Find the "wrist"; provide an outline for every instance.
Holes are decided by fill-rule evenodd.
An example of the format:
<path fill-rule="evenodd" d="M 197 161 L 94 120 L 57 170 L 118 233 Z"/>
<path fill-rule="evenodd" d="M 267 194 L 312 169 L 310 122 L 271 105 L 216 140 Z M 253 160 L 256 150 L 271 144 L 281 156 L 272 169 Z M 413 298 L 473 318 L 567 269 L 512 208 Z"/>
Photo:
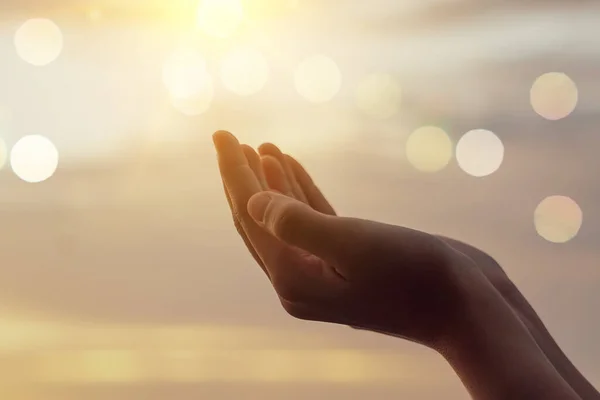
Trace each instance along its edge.
<path fill-rule="evenodd" d="M 463 309 L 453 326 L 449 327 L 447 334 L 436 346 L 436 350 L 444 357 L 460 378 L 475 399 L 529 399 L 533 398 L 556 399 L 578 399 L 576 394 L 560 375 L 539 348 L 527 329 L 505 300 L 488 281 L 475 278 L 479 282 L 470 282 L 465 286 L 464 299 L 461 303 Z"/>

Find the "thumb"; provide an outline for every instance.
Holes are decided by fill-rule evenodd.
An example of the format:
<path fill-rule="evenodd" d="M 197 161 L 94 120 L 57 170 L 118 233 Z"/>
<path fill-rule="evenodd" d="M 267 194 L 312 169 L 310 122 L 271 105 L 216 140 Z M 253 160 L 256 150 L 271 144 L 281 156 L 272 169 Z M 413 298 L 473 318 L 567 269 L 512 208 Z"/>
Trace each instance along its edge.
<path fill-rule="evenodd" d="M 248 203 L 248 211 L 257 224 L 261 226 L 278 239 L 292 246 L 302 249 L 323 259 L 334 261 L 339 259 L 348 243 L 347 236 L 348 231 L 342 222 L 342 218 L 321 213 L 315 210 L 308 205 L 293 198 L 273 192 L 261 192 L 251 197 Z"/>

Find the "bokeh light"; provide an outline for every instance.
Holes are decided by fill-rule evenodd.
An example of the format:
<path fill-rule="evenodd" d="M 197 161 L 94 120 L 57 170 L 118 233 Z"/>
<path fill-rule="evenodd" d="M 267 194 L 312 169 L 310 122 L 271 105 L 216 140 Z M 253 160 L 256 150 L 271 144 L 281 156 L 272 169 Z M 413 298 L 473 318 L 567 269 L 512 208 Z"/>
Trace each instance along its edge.
<path fill-rule="evenodd" d="M 165 62 L 163 69 L 163 81 L 169 93 L 173 106 L 186 115 L 197 115 L 203 113 L 209 108 L 214 96 L 214 89 L 212 79 L 207 70 L 207 65 L 205 60 L 196 50 L 189 48 L 183 48 L 177 50 L 170 55 Z"/>
<path fill-rule="evenodd" d="M 530 92 L 530 98 L 531 104 L 536 113 L 549 120 L 558 120 L 566 117 L 572 113 L 577 106 L 578 98 L 578 90 L 576 84 L 570 77 L 563 73 L 555 72 L 551 72 L 542 75 L 535 80 Z"/>
<path fill-rule="evenodd" d="M 63 36 L 61 30 L 52 20 L 38 18 L 26 21 L 17 31 L 14 38 L 14 42 L 17 53 L 24 61 L 36 66 L 45 66 L 56 60 L 62 51 L 63 47 Z"/>
<path fill-rule="evenodd" d="M 177 50 L 170 55 L 165 62 L 163 69 L 163 81 L 169 92 L 173 97 L 180 98 L 185 98 L 195 96 L 204 86 L 204 78 L 207 71 L 207 64 L 205 60 L 196 50 L 188 48 L 183 48 Z"/>
<path fill-rule="evenodd" d="M 400 109 L 401 95 L 401 88 L 399 83 L 395 80 L 393 76 L 386 74 L 372 74 L 363 79 L 357 86 L 355 94 L 357 106 L 368 115 L 377 119 L 384 119 L 389 118 L 396 114 Z"/>
<path fill-rule="evenodd" d="M 22 138 L 14 145 L 11 151 L 10 158 L 11 166 L 14 173 L 22 180 L 31 183 L 35 183 L 44 181 L 52 176 L 58 167 L 59 155 L 58 151 L 52 142 L 46 137 L 39 135 L 30 135 Z"/>
<path fill-rule="evenodd" d="M 456 147 L 456 156 L 458 164 L 463 171 L 470 175 L 477 177 L 483 177 L 491 174 L 497 171 L 503 162 L 504 156 L 504 146 L 501 140 L 491 131 L 482 129 L 477 129 L 468 132 L 460 139 Z"/>
<path fill-rule="evenodd" d="M 243 6 L 241 0 L 202 0 L 198 9 L 198 26 L 206 33 L 211 36 L 218 38 L 225 38 L 234 34 L 243 20 Z"/>
<path fill-rule="evenodd" d="M 447 133 L 441 128 L 433 126 L 424 126 L 416 130 L 410 135 L 406 144 L 406 153 L 408 161 L 418 170 L 424 172 L 436 172 L 445 168 L 449 163 L 453 154 L 453 145 L 451 140 Z"/>
<path fill-rule="evenodd" d="M 581 209 L 577 203 L 569 197 L 556 195 L 545 198 L 537 207 L 534 214 L 534 223 L 536 230 L 541 237 L 553 243 L 565 243 L 573 239 L 578 233 L 581 227 L 583 219 L 583 214 Z"/>
<path fill-rule="evenodd" d="M 340 70 L 336 63 L 331 58 L 321 55 L 313 55 L 303 60 L 297 67 L 295 71 L 294 77 L 296 89 L 300 95 L 309 101 L 316 103 L 323 103 L 331 100 L 339 91 L 341 87 L 342 78 Z"/>
<path fill-rule="evenodd" d="M 209 75 L 205 75 L 205 84 L 203 90 L 196 95 L 184 98 L 171 98 L 171 103 L 173 107 L 183 114 L 190 116 L 196 116 L 204 113 L 208 111 L 211 105 L 214 94 L 214 87 L 212 79 Z"/>
<path fill-rule="evenodd" d="M 3 139 L 1 137 L 0 139 L 0 170 L 5 166 L 7 159 L 8 154 L 7 153 L 7 148 L 5 143 Z"/>
<path fill-rule="evenodd" d="M 97 8 L 93 8 L 88 11 L 88 17 L 93 21 L 98 21 L 102 19 L 103 17 L 103 11 Z"/>
<path fill-rule="evenodd" d="M 241 96 L 248 96 L 256 93 L 263 89 L 268 79 L 269 73 L 269 66 L 264 56 L 260 51 L 250 48 L 241 48 L 232 51 L 226 55 L 221 64 L 221 78 L 226 88 L 231 91 Z"/>

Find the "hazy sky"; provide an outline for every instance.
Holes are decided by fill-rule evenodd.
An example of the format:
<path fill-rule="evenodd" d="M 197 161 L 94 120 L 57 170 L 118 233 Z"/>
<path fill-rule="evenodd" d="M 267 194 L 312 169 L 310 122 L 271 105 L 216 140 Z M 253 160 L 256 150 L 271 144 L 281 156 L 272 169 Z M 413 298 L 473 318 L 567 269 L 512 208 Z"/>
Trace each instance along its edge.
<path fill-rule="evenodd" d="M 225 127 L 253 146 L 270 139 L 297 155 L 308 167 L 340 213 L 442 233 L 478 245 L 498 259 L 537 310 L 568 355 L 596 385 L 600 385 L 598 306 L 600 215 L 598 108 L 600 100 L 597 6 L 590 2 L 531 2 L 525 11 L 519 2 L 440 1 L 436 2 L 360 1 L 302 2 L 296 11 L 266 13 L 260 23 L 244 28 L 246 35 L 217 43 L 190 35 L 184 12 L 193 2 L 125 2 L 3 1 L 0 8 L 0 137 L 10 148 L 22 135 L 43 134 L 53 140 L 61 154 L 61 165 L 53 178 L 35 186 L 18 180 L 8 166 L 0 170 L 0 370 L 4 377 L 0 390 L 12 399 L 128 399 L 202 398 L 321 399 L 462 399 L 468 396 L 450 369 L 434 353 L 402 341 L 335 326 L 294 321 L 282 311 L 269 284 L 252 261 L 232 227 L 210 143 L 210 133 Z M 189 118 L 172 108 L 161 78 L 165 58 L 182 42 L 198 46 L 216 77 L 222 53 L 244 42 L 264 51 L 272 71 L 264 91 L 245 99 L 229 94 L 217 80 L 214 103 L 205 114 Z M 415 172 L 405 156 L 406 139 L 413 129 L 426 123 L 444 126 L 454 143 L 471 128 L 492 129 L 505 144 L 505 159 L 499 170 L 487 178 L 474 178 L 461 171 L 455 159 L 439 174 Z M 336 60 L 344 78 L 340 92 L 334 101 L 318 106 L 306 103 L 293 88 L 292 71 L 303 56 L 321 52 Z M 14 33 L 27 17 L 52 16 L 65 35 L 61 57 L 47 67 L 37 68 L 24 63 L 15 52 Z M 402 112 L 388 121 L 375 121 L 360 114 L 354 104 L 353 89 L 364 74 L 376 71 L 392 72 L 403 85 Z M 565 71 L 578 84 L 578 107 L 568 119 L 550 122 L 533 113 L 528 92 L 537 76 L 549 71 Z M 576 238 L 565 244 L 551 244 L 536 234 L 532 214 L 540 201 L 550 195 L 571 196 L 583 210 L 583 224 Z M 100 20 L 89 20 L 90 8 L 105 10 Z M 89 166 L 89 155 L 102 156 Z"/>
<path fill-rule="evenodd" d="M 262 116 L 269 110 L 285 116 L 286 121 L 299 114 L 292 110 L 307 106 L 293 88 L 292 74 L 295 67 L 305 56 L 320 53 L 333 57 L 343 74 L 342 90 L 334 107 L 352 110 L 353 87 L 364 74 L 379 70 L 391 72 L 401 77 L 407 101 L 413 96 L 422 102 L 430 102 L 432 97 L 453 97 L 453 101 L 445 100 L 452 114 L 479 114 L 489 107 L 496 113 L 514 112 L 515 98 L 497 89 L 509 86 L 522 89 L 522 99 L 527 98 L 527 87 L 535 77 L 545 71 L 542 63 L 531 71 L 523 70 L 522 64 L 499 71 L 473 72 L 481 67 L 550 57 L 553 68 L 576 67 L 597 59 L 600 46 L 593 6 L 576 6 L 566 9 L 552 5 L 522 10 L 513 5 L 482 9 L 459 20 L 441 15 L 429 20 L 438 8 L 421 6 L 423 15 L 396 11 L 400 4 L 413 4 L 380 0 L 367 7 L 355 1 L 314 2 L 300 3 L 297 10 L 262 18 L 258 24 L 246 26 L 242 36 L 223 42 L 199 40 L 190 36 L 190 18 L 147 17 L 143 10 L 193 10 L 189 1 L 172 2 L 134 3 L 124 7 L 122 2 L 108 4 L 114 8 L 98 21 L 88 20 L 89 7 L 78 3 L 47 2 L 15 3 L 15 12 L 7 14 L 0 28 L 0 51 L 3 55 L 0 71 L 0 107 L 12 114 L 12 120 L 0 122 L 3 139 L 10 145 L 25 134 L 40 133 L 54 140 L 65 158 L 112 152 L 150 134 L 185 122 L 169 104 L 161 78 L 163 64 L 171 52 L 183 42 L 196 41 L 216 81 L 215 106 L 202 119 L 219 125 L 217 114 L 240 112 Z M 272 70 L 265 89 L 250 102 L 232 100 L 218 80 L 220 57 L 240 43 L 250 43 L 264 52 Z M 53 15 L 65 35 L 61 57 L 46 68 L 31 67 L 16 55 L 13 42 L 14 33 L 27 16 Z M 580 102 L 578 110 L 594 108 L 597 98 Z M 588 71 L 573 71 L 584 75 L 576 78 L 592 81 Z M 170 136 L 180 138 L 185 129 L 176 129 Z M 439 7 L 449 7 L 448 3 L 466 3 L 446 0 Z M 331 111 L 327 117 L 337 121 L 337 116 Z M 507 75 L 514 68 L 521 72 Z M 469 105 L 458 110 L 461 104 Z"/>

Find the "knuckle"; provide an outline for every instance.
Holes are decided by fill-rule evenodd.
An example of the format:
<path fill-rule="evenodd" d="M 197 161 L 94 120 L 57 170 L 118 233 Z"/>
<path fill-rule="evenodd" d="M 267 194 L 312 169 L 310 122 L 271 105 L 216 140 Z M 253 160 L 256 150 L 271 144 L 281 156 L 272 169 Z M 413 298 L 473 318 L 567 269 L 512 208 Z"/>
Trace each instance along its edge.
<path fill-rule="evenodd" d="M 445 241 L 441 238 L 437 236 L 433 235 L 427 235 L 425 238 L 425 247 L 427 251 L 431 256 L 434 262 L 442 266 L 450 265 L 456 257 L 456 253 L 452 247 Z"/>
<path fill-rule="evenodd" d="M 288 204 L 276 211 L 272 212 L 271 218 L 268 219 L 272 221 L 272 229 L 276 236 L 283 238 L 289 238 L 297 231 L 298 225 L 301 221 L 299 218 L 299 209 L 297 204 Z"/>

